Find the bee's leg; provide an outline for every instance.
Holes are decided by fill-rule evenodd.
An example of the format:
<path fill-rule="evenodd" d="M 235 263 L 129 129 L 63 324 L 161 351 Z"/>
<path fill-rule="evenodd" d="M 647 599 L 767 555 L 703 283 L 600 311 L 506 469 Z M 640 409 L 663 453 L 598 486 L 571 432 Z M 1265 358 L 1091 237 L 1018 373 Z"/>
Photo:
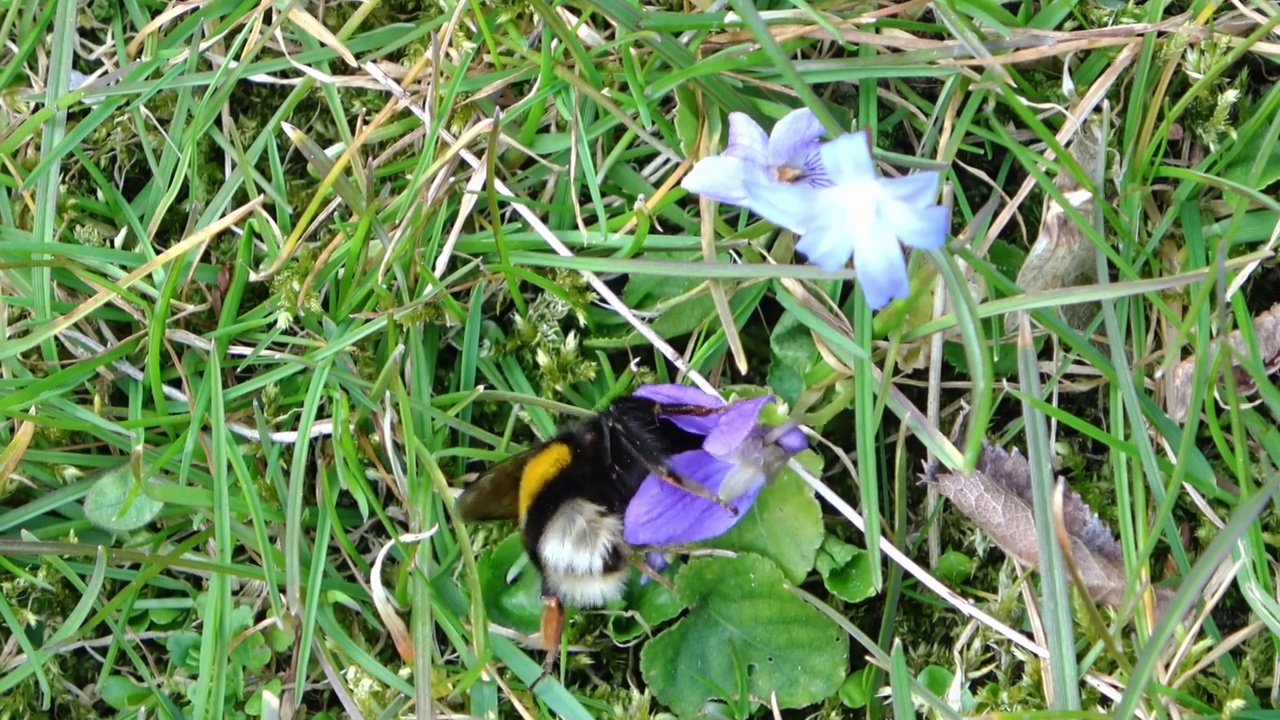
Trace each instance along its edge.
<path fill-rule="evenodd" d="M 653 474 L 661 480 L 695 496 L 712 501 L 735 517 L 739 511 L 723 498 L 697 482 L 681 477 L 665 465 L 654 465 L 650 469 Z"/>
<path fill-rule="evenodd" d="M 564 609 L 559 598 L 553 594 L 547 593 L 544 589 L 544 610 L 541 618 L 540 631 L 543 646 L 546 652 L 543 664 L 543 671 L 530 686 L 530 691 L 534 690 L 539 683 L 553 672 L 560 651 L 564 620 Z"/>
<path fill-rule="evenodd" d="M 688 404 L 654 403 L 654 413 L 656 417 L 667 416 L 677 416 L 681 415 L 694 416 L 703 416 L 714 415 L 723 411 L 729 406 L 710 407 Z"/>
<path fill-rule="evenodd" d="M 632 564 L 641 572 L 649 578 L 674 592 L 676 587 L 666 578 L 659 573 L 644 557 L 633 553 L 629 558 Z"/>

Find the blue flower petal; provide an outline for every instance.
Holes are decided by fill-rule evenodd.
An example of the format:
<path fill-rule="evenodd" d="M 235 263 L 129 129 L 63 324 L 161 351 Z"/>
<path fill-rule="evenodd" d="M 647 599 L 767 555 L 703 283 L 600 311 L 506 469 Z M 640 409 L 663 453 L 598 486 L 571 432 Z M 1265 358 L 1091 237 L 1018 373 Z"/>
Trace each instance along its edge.
<path fill-rule="evenodd" d="M 670 564 L 664 553 L 654 551 L 645 554 L 645 561 L 653 571 L 660 572 Z M 649 580 L 649 575 L 642 575 L 641 580 L 642 584 Z"/>
<path fill-rule="evenodd" d="M 944 246 L 950 226 L 950 209 L 945 207 L 934 205 L 922 208 L 911 208 L 901 203 L 889 202 L 882 209 L 886 224 L 892 227 L 898 239 L 911 247 L 929 250 L 938 249 Z"/>
<path fill-rule="evenodd" d="M 743 179 L 743 187 L 748 197 L 747 207 L 773 224 L 790 230 L 798 234 L 804 234 L 809 226 L 816 222 L 823 209 L 815 202 L 817 191 L 803 186 L 764 181 L 753 177 L 748 177 Z"/>
<path fill-rule="evenodd" d="M 718 408 L 725 406 L 725 401 L 718 396 L 710 395 L 695 387 L 673 384 L 653 384 L 639 387 L 632 395 L 668 405 L 691 405 L 699 407 Z M 678 415 L 663 413 L 662 417 L 672 422 L 683 431 L 698 435 L 705 436 L 712 432 L 720 421 L 719 413 L 704 415 Z"/>
<path fill-rule="evenodd" d="M 835 272 L 843 268 L 854 254 L 854 243 L 853 236 L 856 231 L 843 226 L 825 225 L 803 235 L 796 244 L 796 250 L 804 254 L 809 262 L 820 267 L 828 272 Z"/>
<path fill-rule="evenodd" d="M 877 309 L 910 292 L 901 243 L 924 250 L 944 247 L 950 228 L 950 209 L 935 204 L 940 174 L 932 170 L 897 178 L 880 178 L 866 131 L 842 135 L 824 144 L 819 142 L 824 130 L 812 112 L 802 107 L 780 119 L 769 136 L 749 116 L 739 113 L 730 114 L 730 144 L 723 155 L 699 162 L 682 184 L 691 191 L 749 209 L 770 222 L 801 235 L 796 247 L 810 262 L 834 273 L 853 259 L 868 303 Z M 711 433 L 711 426 L 700 423 L 697 431 Z"/>
<path fill-rule="evenodd" d="M 925 171 L 906 176 L 894 178 L 882 178 L 879 183 L 886 197 L 911 206 L 922 207 L 932 205 L 937 193 L 939 178 L 939 173 L 935 171 Z"/>
<path fill-rule="evenodd" d="M 822 144 L 814 143 L 805 151 L 796 157 L 789 166 L 801 171 L 799 176 L 790 181 L 794 184 L 815 189 L 830 187 L 834 184 L 828 174 L 822 159 Z"/>
<path fill-rule="evenodd" d="M 661 417 L 670 421 L 683 431 L 704 437 L 714 430 L 719 422 L 718 414 L 700 415 L 684 415 L 662 414 Z"/>
<path fill-rule="evenodd" d="M 789 454 L 794 455 L 802 452 L 807 449 L 809 444 L 806 436 L 800 428 L 796 427 L 782 435 L 777 441 L 777 445 Z"/>
<path fill-rule="evenodd" d="M 867 134 L 864 130 L 856 133 L 842 135 L 822 146 L 822 159 L 828 176 L 835 185 L 860 183 L 877 178 L 874 162 L 871 153 Z"/>
<path fill-rule="evenodd" d="M 897 240 L 890 233 L 882 232 L 885 228 L 877 227 L 867 232 L 859 232 L 854 235 L 854 258 L 858 282 L 870 307 L 878 310 L 893 300 L 907 297 L 910 288 L 901 248 Z"/>
<path fill-rule="evenodd" d="M 627 508 L 624 519 L 624 539 L 628 544 L 642 546 L 658 546 L 691 543 L 719 536 L 733 526 L 754 501 L 759 491 L 759 486 L 730 503 L 739 512 L 735 516 L 713 501 L 692 494 L 650 475 L 645 480 Z M 718 491 L 724 478 L 733 466 L 715 459 L 702 449 L 678 454 L 670 460 L 671 468 L 681 477 L 698 483 L 713 493 Z"/>
<path fill-rule="evenodd" d="M 761 410 L 767 403 L 772 401 L 772 396 L 761 396 L 744 400 L 734 403 L 719 415 L 719 421 L 716 426 L 706 437 L 702 446 L 703 450 L 720 459 L 729 459 L 733 454 L 759 427 L 759 415 Z"/>
<path fill-rule="evenodd" d="M 724 155 L 747 160 L 755 164 L 762 164 L 768 152 L 769 137 L 761 127 L 747 114 L 740 112 L 731 112 L 729 116 L 729 129 L 728 140 Z"/>
<path fill-rule="evenodd" d="M 784 166 L 803 167 L 807 155 L 818 146 L 817 140 L 826 132 L 814 113 L 806 107 L 792 111 L 777 122 L 774 126 L 768 142 L 767 164 L 772 167 Z"/>
<path fill-rule="evenodd" d="M 643 384 L 633 392 L 634 396 L 661 403 L 679 405 L 695 405 L 703 407 L 720 407 L 726 404 L 722 397 L 708 393 L 696 387 L 670 383 Z"/>
<path fill-rule="evenodd" d="M 743 186 L 743 179 L 760 171 L 757 167 L 740 158 L 722 155 L 707 157 L 697 162 L 681 182 L 681 186 L 688 191 L 719 202 L 742 206 L 747 204 L 748 196 Z"/>

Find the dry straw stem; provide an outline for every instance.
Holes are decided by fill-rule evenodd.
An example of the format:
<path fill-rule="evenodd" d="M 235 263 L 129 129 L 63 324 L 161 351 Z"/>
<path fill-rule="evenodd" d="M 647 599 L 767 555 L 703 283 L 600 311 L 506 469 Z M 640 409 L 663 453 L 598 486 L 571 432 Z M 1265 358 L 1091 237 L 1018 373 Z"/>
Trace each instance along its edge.
<path fill-rule="evenodd" d="M 5 357 L 16 356 L 37 345 L 47 338 L 57 336 L 108 303 L 116 301 L 121 291 L 128 288 L 160 267 L 198 249 L 196 257 L 202 252 L 206 244 L 250 215 L 261 211 L 262 198 L 258 197 L 233 210 L 205 227 L 196 230 L 180 241 L 128 273 L 117 281 L 115 287 L 106 287 L 82 302 L 70 311 L 33 330 L 23 337 L 9 340 L 11 344 Z M 194 265 L 194 257 L 190 259 Z"/>
<path fill-rule="evenodd" d="M 264 436 L 257 427 L 252 427 L 229 419 L 226 424 L 228 430 L 234 434 L 251 441 L 265 440 L 279 444 L 295 444 L 303 437 L 313 438 L 332 435 L 334 426 L 332 418 L 317 419 L 303 433 L 295 430 L 269 432 Z M 107 346 L 91 337 L 72 328 L 67 328 L 58 333 L 59 338 L 70 353 L 83 359 L 92 354 L 101 354 L 107 352 Z M 212 342 L 184 330 L 171 328 L 166 330 L 165 338 L 211 353 L 215 347 Z M 145 375 L 141 370 L 121 358 L 109 362 L 113 370 L 139 383 L 145 382 Z M 257 354 L 278 359 L 292 359 L 287 354 L 270 351 L 261 354 L 254 348 L 243 346 L 230 346 L 227 351 L 228 356 L 247 356 Z M 191 398 L 182 390 L 161 382 L 161 390 L 165 397 L 184 405 L 191 405 Z M 102 366 L 97 373 L 108 379 L 112 379 L 110 370 Z"/>

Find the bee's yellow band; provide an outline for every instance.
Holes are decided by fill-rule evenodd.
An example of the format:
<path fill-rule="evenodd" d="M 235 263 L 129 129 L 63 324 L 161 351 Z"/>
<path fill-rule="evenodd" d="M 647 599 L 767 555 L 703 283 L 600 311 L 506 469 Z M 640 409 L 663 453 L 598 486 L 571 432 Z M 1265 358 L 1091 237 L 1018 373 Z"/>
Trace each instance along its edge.
<path fill-rule="evenodd" d="M 556 477 L 571 463 L 573 452 L 570 446 L 562 442 L 550 442 L 528 460 L 523 469 L 519 486 L 518 512 L 521 522 L 525 518 L 529 505 L 547 483 Z"/>

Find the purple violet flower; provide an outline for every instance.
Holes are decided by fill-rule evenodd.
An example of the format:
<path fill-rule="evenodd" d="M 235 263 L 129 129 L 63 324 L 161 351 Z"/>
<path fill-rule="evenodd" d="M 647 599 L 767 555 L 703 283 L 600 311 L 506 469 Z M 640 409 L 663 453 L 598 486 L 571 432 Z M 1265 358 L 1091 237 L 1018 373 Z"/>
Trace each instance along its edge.
<path fill-rule="evenodd" d="M 763 130 L 748 117 L 737 112 L 730 115 L 729 144 L 724 153 L 700 160 L 681 184 L 693 193 L 748 208 L 771 222 L 801 235 L 796 247 L 813 263 L 832 273 L 853 259 L 858 270 L 858 279 L 870 306 L 878 309 L 909 294 L 909 285 L 900 242 L 919 249 L 937 249 L 944 246 L 950 224 L 950 210 L 934 203 L 940 173 L 929 171 L 896 178 L 880 177 L 876 171 L 866 131 L 843 135 L 825 144 L 817 142 L 823 131 L 813 113 L 804 107 L 787 115 L 775 125 L 772 135 L 766 139 Z"/>
<path fill-rule="evenodd" d="M 760 410 L 774 398 L 768 396 L 746 399 L 727 406 L 723 399 L 691 387 L 676 385 L 647 385 L 636 390 L 636 396 L 664 403 L 726 408 L 721 412 L 709 415 L 672 415 L 663 417 L 687 432 L 704 437 L 702 448 L 678 454 L 670 459 L 670 469 L 684 479 L 697 483 L 728 502 L 737 512 L 736 516 L 713 501 L 693 494 L 651 475 L 646 478 L 626 509 L 624 521 L 624 539 L 631 545 L 658 546 L 697 542 L 723 534 L 737 522 L 754 502 L 765 482 L 776 474 L 789 457 L 805 449 L 808 444 L 802 430 L 792 425 L 769 427 L 759 423 Z"/>

